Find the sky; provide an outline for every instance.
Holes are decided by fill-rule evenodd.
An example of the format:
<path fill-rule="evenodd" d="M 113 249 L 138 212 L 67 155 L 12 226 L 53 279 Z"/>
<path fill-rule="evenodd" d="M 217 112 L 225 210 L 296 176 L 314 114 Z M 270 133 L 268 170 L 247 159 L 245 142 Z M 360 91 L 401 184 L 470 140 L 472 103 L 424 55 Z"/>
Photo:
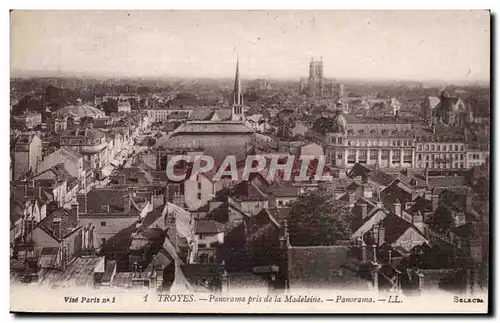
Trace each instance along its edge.
<path fill-rule="evenodd" d="M 77 75 L 93 75 L 105 77 L 234 77 L 236 58 L 239 52 L 240 74 L 243 79 L 262 78 L 295 79 L 308 76 L 308 64 L 311 58 L 324 59 L 324 76 L 340 79 L 387 79 L 423 81 L 427 80 L 488 81 L 490 72 L 490 23 L 488 11 L 11 11 L 11 74 L 41 71 Z"/>

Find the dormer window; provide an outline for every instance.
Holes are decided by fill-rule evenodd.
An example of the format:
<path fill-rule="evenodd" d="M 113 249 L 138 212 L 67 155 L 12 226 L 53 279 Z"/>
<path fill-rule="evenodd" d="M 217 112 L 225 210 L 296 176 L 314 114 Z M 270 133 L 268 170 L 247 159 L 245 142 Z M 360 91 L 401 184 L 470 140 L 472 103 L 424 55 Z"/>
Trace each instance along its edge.
<path fill-rule="evenodd" d="M 109 213 L 109 205 L 101 205 L 101 211 L 105 213 Z"/>

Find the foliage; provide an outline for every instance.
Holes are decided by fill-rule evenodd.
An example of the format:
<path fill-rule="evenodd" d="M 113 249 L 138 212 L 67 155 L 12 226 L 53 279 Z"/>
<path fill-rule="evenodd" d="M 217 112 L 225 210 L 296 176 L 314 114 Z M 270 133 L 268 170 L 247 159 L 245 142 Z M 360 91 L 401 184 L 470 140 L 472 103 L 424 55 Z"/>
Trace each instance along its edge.
<path fill-rule="evenodd" d="M 13 106 L 12 114 L 16 116 L 20 116 L 21 115 L 27 111 L 37 112 L 41 112 L 43 109 L 43 102 L 40 100 L 32 96 L 28 95 L 29 96 L 24 96 L 17 104 Z"/>
<path fill-rule="evenodd" d="M 334 131 L 336 127 L 336 123 L 334 119 L 330 118 L 321 117 L 317 119 L 316 119 L 314 123 L 313 124 L 313 130 L 318 133 L 322 134 L 326 134 L 328 132 Z"/>
<path fill-rule="evenodd" d="M 446 233 L 453 227 L 454 223 L 454 219 L 451 211 L 446 207 L 442 205 L 439 205 L 431 219 L 429 224 L 431 228 L 440 233 Z"/>
<path fill-rule="evenodd" d="M 323 190 L 318 190 L 301 195 L 298 200 L 292 203 L 291 208 L 289 222 L 290 241 L 292 245 L 299 246 L 333 245 L 338 240 L 342 240 L 349 239 L 351 234 L 351 225 L 353 218 L 349 205 L 343 201 L 337 200 L 332 196 Z"/>
<path fill-rule="evenodd" d="M 118 101 L 115 99 L 110 99 L 105 102 L 104 101 L 100 107 L 105 113 L 106 115 L 110 115 L 111 113 L 118 112 Z"/>

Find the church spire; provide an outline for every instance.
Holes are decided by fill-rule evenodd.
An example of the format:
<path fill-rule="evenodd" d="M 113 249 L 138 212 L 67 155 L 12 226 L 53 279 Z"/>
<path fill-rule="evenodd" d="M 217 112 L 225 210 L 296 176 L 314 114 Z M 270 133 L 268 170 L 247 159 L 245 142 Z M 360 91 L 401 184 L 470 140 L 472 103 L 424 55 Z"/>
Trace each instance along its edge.
<path fill-rule="evenodd" d="M 241 86 L 239 74 L 239 54 L 238 52 L 237 59 L 236 70 L 234 87 L 233 92 L 233 105 L 240 105 L 242 104 L 241 99 Z"/>

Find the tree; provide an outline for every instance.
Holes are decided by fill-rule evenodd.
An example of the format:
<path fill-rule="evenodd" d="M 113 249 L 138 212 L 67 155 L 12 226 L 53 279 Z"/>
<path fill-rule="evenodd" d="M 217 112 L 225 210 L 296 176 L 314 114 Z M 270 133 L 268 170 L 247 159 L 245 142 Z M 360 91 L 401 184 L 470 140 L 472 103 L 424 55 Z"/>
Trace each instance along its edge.
<path fill-rule="evenodd" d="M 317 119 L 316 119 L 314 123 L 313 124 L 313 130 L 318 133 L 322 134 L 326 134 L 328 132 L 334 131 L 336 127 L 336 123 L 335 120 L 330 118 L 321 117 Z"/>
<path fill-rule="evenodd" d="M 114 112 L 118 112 L 118 101 L 114 99 L 110 99 L 105 102 L 102 103 L 101 107 L 103 111 L 104 111 L 106 115 L 109 115 Z"/>
<path fill-rule="evenodd" d="M 347 203 L 336 199 L 324 190 L 316 190 L 318 191 L 309 192 L 300 196 L 299 199 L 292 203 L 289 218 L 289 223 L 290 241 L 292 245 L 299 246 L 309 246 L 334 245 L 336 241 L 349 239 L 351 234 L 351 225 L 354 218 Z"/>
<path fill-rule="evenodd" d="M 431 228 L 440 233 L 446 233 L 453 227 L 454 223 L 454 219 L 451 211 L 446 207 L 442 205 L 439 205 L 431 219 L 430 224 Z"/>

